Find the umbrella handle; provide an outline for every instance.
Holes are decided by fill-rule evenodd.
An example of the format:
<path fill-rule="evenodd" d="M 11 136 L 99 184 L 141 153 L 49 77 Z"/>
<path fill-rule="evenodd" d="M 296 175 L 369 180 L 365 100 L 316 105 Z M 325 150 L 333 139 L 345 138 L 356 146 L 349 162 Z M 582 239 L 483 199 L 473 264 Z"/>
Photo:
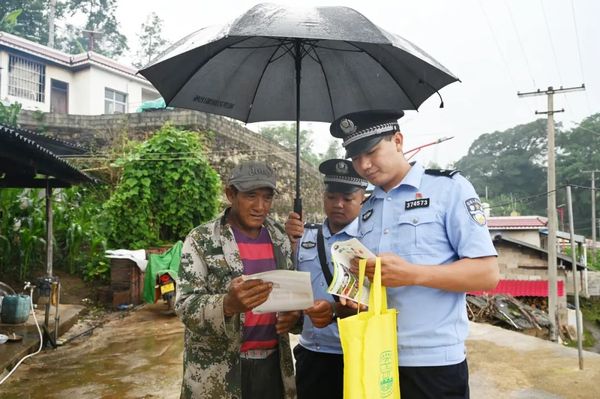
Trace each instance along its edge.
<path fill-rule="evenodd" d="M 294 212 L 301 216 L 299 217 L 302 218 L 302 200 L 300 197 L 296 197 L 294 200 L 293 209 L 294 207 Z"/>

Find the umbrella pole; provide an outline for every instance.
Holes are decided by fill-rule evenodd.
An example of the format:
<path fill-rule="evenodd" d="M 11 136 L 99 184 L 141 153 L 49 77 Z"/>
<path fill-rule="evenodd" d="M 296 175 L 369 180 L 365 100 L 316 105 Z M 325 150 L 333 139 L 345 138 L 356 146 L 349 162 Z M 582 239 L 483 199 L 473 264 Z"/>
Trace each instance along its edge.
<path fill-rule="evenodd" d="M 300 40 L 295 40 L 295 62 L 296 84 L 296 188 L 295 186 L 296 194 L 294 201 L 294 212 L 298 213 L 302 218 L 302 200 L 300 194 L 300 128 L 299 130 L 300 122 L 300 94 L 301 72 L 301 66 L 302 58 L 300 52 L 301 48 L 301 44 Z"/>

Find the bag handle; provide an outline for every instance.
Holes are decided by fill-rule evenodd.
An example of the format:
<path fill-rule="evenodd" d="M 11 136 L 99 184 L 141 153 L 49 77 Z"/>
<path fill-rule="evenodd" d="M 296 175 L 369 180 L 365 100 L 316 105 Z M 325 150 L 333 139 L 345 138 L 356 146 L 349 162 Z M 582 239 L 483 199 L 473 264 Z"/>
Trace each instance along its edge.
<path fill-rule="evenodd" d="M 370 288 L 369 303 L 369 312 L 376 314 L 381 314 L 387 307 L 387 297 L 385 289 L 381 283 L 381 259 L 376 256 L 374 278 Z M 362 298 L 362 291 L 365 279 L 366 265 L 367 259 L 360 259 L 359 264 L 359 287 L 358 298 Z M 360 313 L 360 307 L 359 305 L 357 313 Z"/>

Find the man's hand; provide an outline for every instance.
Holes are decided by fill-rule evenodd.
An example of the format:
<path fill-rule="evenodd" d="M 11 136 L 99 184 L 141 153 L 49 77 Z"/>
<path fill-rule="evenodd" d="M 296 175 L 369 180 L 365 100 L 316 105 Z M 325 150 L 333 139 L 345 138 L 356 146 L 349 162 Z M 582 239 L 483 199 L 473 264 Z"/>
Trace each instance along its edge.
<path fill-rule="evenodd" d="M 333 309 L 334 304 L 325 300 L 316 300 L 313 305 L 313 306 L 305 310 L 304 313 L 308 316 L 315 327 L 320 328 L 326 327 L 328 325 L 333 321 L 334 307 Z"/>
<path fill-rule="evenodd" d="M 231 282 L 223 303 L 224 311 L 225 315 L 229 317 L 236 313 L 241 313 L 252 309 L 266 301 L 272 289 L 272 283 L 263 281 L 258 279 L 251 279 L 245 280 L 241 277 L 236 277 Z"/>
<path fill-rule="evenodd" d="M 285 312 L 278 312 L 277 315 L 276 330 L 277 334 L 284 334 L 289 332 L 296 324 L 302 313 L 301 311 L 289 311 Z"/>
<path fill-rule="evenodd" d="M 300 239 L 304 232 L 304 224 L 299 214 L 294 212 L 290 212 L 287 220 L 285 223 L 285 231 L 288 236 L 294 250 L 296 248 L 298 239 Z"/>

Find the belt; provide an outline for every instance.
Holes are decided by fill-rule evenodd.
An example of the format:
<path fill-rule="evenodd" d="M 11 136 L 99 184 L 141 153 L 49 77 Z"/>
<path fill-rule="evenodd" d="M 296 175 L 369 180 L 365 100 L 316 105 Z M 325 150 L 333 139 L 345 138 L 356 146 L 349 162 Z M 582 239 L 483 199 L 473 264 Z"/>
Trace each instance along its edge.
<path fill-rule="evenodd" d="M 269 356 L 277 351 L 277 348 L 273 348 L 271 349 L 251 349 L 247 351 L 243 352 L 240 352 L 240 357 L 243 359 L 265 359 Z"/>

